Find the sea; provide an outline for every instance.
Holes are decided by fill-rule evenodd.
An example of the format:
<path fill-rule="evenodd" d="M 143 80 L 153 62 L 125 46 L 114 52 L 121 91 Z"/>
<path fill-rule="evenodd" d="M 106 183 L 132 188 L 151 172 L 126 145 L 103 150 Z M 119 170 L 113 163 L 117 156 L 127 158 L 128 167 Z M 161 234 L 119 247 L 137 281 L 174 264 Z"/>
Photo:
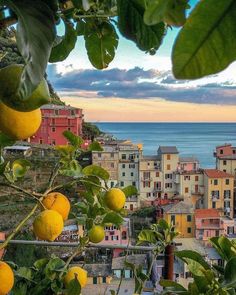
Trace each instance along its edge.
<path fill-rule="evenodd" d="M 170 145 L 177 146 L 180 156 L 193 156 L 198 158 L 200 162 L 200 166 L 203 168 L 215 168 L 215 158 L 212 156 L 216 146 L 231 142 L 232 145 L 236 145 L 236 123 L 132 123 L 98 122 L 100 123 L 95 123 L 103 132 L 108 133 L 114 136 L 118 139 L 127 139 L 131 140 L 135 143 L 143 143 L 143 151 L 144 155 L 155 155 L 159 145 L 169 146 Z"/>

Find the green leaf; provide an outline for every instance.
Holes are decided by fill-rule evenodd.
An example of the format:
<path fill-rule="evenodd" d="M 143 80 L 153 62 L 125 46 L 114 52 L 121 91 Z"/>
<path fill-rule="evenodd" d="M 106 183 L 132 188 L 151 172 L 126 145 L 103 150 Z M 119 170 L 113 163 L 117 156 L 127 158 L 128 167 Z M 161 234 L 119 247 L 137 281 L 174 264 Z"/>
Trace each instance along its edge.
<path fill-rule="evenodd" d="M 81 171 L 84 173 L 84 174 L 89 176 L 90 175 L 96 176 L 106 181 L 110 178 L 109 174 L 106 170 L 99 166 L 94 165 L 90 165 L 86 167 Z"/>
<path fill-rule="evenodd" d="M 230 240 L 227 238 L 223 236 L 219 237 L 214 237 L 210 239 L 210 241 L 214 247 L 217 251 L 220 256 L 225 260 L 228 260 L 233 257 L 236 256 L 236 250 L 233 246 Z"/>
<path fill-rule="evenodd" d="M 59 258 L 57 256 L 56 258 L 52 258 L 48 263 L 45 268 L 45 272 L 46 278 L 51 279 L 49 280 L 54 280 L 57 272 L 61 272 L 64 271 L 65 262 Z"/>
<path fill-rule="evenodd" d="M 26 267 L 20 267 L 16 272 L 17 277 L 23 278 L 29 281 L 33 280 L 32 279 L 32 273 L 31 269 L 30 269 Z"/>
<path fill-rule="evenodd" d="M 116 291 L 114 290 L 110 290 L 110 294 L 112 295 L 116 295 Z"/>
<path fill-rule="evenodd" d="M 54 17 L 52 12 L 46 4 L 39 0 L 34 0 L 33 5 L 31 0 L 4 0 L 3 3 L 14 11 L 18 18 L 17 33 L 16 37 L 17 41 L 17 45 L 20 52 L 26 63 L 25 67 L 23 71 L 18 91 L 18 95 L 19 99 L 24 100 L 28 98 L 42 80 L 43 79 L 55 37 L 55 32 Z"/>
<path fill-rule="evenodd" d="M 179 79 L 196 79 L 207 75 L 214 74 L 223 70 L 232 62 L 236 59 L 236 2 L 233 0 L 210 0 L 206 1 L 201 1 L 197 4 L 177 38 L 173 48 L 172 59 L 174 76 Z"/>
<path fill-rule="evenodd" d="M 61 169 L 60 170 L 60 174 L 71 177 L 77 178 L 81 176 L 82 168 L 79 164 L 77 160 L 71 160 L 68 164 Z"/>
<path fill-rule="evenodd" d="M 189 292 L 181 285 L 176 282 L 168 280 L 160 280 L 160 282 L 159 282 L 161 286 L 165 288 L 164 293 L 164 294 L 167 293 L 172 292 L 170 293 L 174 292 L 174 294 L 189 294 Z"/>
<path fill-rule="evenodd" d="M 79 281 L 77 279 L 73 279 L 69 284 L 68 290 L 67 291 L 67 295 L 80 295 L 81 293 L 81 287 Z"/>
<path fill-rule="evenodd" d="M 32 164 L 28 161 L 24 159 L 18 159 L 20 160 L 15 160 L 12 164 L 12 171 L 13 175 L 15 178 L 19 178 L 24 177 L 24 176 L 29 169 L 30 169 L 31 165 Z"/>
<path fill-rule="evenodd" d="M 88 150 L 91 151 L 103 151 L 103 149 L 100 143 L 96 141 L 94 141 L 89 145 Z"/>
<path fill-rule="evenodd" d="M 223 285 L 228 287 L 230 286 L 236 288 L 236 257 L 232 257 L 227 263 L 225 267 L 224 280 Z"/>
<path fill-rule="evenodd" d="M 87 51 L 88 57 L 91 63 L 95 68 L 99 69 L 103 69 L 108 67 L 109 63 L 113 60 L 115 55 L 115 51 L 118 45 L 118 36 L 113 25 L 105 21 L 101 23 L 91 22 L 86 23 L 85 35 L 84 36 L 85 42 L 85 46 Z"/>
<path fill-rule="evenodd" d="M 68 140 L 73 147 L 78 148 L 82 145 L 83 141 L 83 139 L 81 137 L 77 136 L 70 131 L 67 130 L 63 132 L 63 136 Z"/>
<path fill-rule="evenodd" d="M 197 252 L 190 250 L 181 250 L 183 251 L 179 251 L 175 252 L 175 256 L 176 256 L 182 260 L 184 261 L 188 261 L 186 259 L 190 260 L 194 261 L 201 265 L 201 266 L 207 270 L 208 269 L 210 269 L 210 266 L 208 264 L 201 255 Z"/>
<path fill-rule="evenodd" d="M 135 186 L 129 185 L 131 186 L 128 186 L 122 189 L 122 190 L 124 193 L 126 197 L 131 197 L 129 196 L 137 195 L 138 193 L 137 188 Z"/>
<path fill-rule="evenodd" d="M 41 259 L 40 259 L 36 261 L 35 260 L 34 267 L 39 270 L 45 267 L 49 261 L 47 258 L 43 258 Z"/>
<path fill-rule="evenodd" d="M 59 44 L 58 44 L 54 47 L 52 49 L 49 61 L 52 63 L 53 63 L 65 60 L 69 55 L 72 50 L 74 49 L 77 39 L 77 33 L 73 26 L 74 25 L 67 21 L 64 21 L 65 29 L 65 34 Z"/>
<path fill-rule="evenodd" d="M 166 28 L 164 23 L 160 23 L 156 25 L 152 26 L 147 26 L 144 22 L 143 18 L 145 10 L 143 3 L 143 1 L 133 0 L 128 1 L 126 0 L 117 0 L 118 16 L 118 27 L 122 35 L 126 38 L 130 40 L 134 41 L 140 50 L 147 51 L 152 54 L 155 54 L 156 50 L 160 47 L 164 36 L 166 32 Z"/>
<path fill-rule="evenodd" d="M 55 146 L 55 150 L 57 150 L 59 152 L 60 156 L 65 158 L 69 158 L 74 154 L 75 150 L 76 150 L 74 146 L 66 145 L 57 145 L 59 146 Z"/>
<path fill-rule="evenodd" d="M 117 225 L 117 226 L 121 225 L 124 221 L 122 217 L 117 213 L 113 212 L 111 212 L 107 213 L 104 217 L 102 222 L 103 224 L 107 223 L 111 223 Z"/>
<path fill-rule="evenodd" d="M 16 141 L 10 138 L 6 135 L 4 133 L 0 132 L 0 149 L 4 147 L 13 145 L 15 142 Z"/>
<path fill-rule="evenodd" d="M 164 20 L 168 25 L 173 26 L 179 27 L 184 25 L 186 21 L 186 9 L 189 7 L 188 2 L 190 0 L 168 0 L 167 3 L 167 8 L 164 16 Z"/>
<path fill-rule="evenodd" d="M 156 239 L 155 233 L 151 230 L 146 229 L 144 230 L 143 230 L 139 233 L 138 238 L 138 243 L 136 244 L 141 244 L 145 242 L 151 243 L 152 244 L 156 244 L 157 240 Z"/>
<path fill-rule="evenodd" d="M 168 3 L 169 0 L 153 0 L 155 1 L 151 1 L 147 2 L 149 3 L 146 10 L 145 9 L 144 17 L 144 21 L 146 25 L 155 25 L 163 21 L 166 11 Z"/>

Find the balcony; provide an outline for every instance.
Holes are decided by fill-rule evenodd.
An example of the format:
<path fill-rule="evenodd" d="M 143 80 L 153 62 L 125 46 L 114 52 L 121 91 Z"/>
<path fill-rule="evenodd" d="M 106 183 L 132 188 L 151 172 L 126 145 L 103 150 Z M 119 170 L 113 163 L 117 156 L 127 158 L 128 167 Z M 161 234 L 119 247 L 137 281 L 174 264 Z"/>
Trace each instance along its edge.
<path fill-rule="evenodd" d="M 153 180 L 153 178 L 149 177 L 143 177 L 142 176 L 141 181 L 148 181 L 149 182 Z"/>

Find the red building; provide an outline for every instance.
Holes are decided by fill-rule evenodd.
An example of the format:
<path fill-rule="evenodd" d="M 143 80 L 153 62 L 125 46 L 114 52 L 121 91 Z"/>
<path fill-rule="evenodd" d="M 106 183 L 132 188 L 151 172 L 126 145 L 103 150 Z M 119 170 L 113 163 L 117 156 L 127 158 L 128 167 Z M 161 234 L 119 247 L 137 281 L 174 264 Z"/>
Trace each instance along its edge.
<path fill-rule="evenodd" d="M 78 136 L 82 136 L 82 126 L 83 118 L 82 109 L 77 108 L 69 106 L 59 105 L 46 105 L 41 107 L 42 115 L 42 123 L 38 131 L 30 140 L 31 142 L 36 143 L 54 145 L 62 145 L 67 144 L 67 140 L 63 137 L 63 131 L 68 130 Z"/>

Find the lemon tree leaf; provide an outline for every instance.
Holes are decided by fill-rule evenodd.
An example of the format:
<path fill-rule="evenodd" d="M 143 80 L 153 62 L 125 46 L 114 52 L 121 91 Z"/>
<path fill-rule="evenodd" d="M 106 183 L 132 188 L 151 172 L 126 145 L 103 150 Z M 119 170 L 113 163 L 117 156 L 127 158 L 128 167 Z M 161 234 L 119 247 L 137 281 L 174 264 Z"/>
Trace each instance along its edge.
<path fill-rule="evenodd" d="M 124 193 L 126 197 L 131 197 L 129 196 L 137 195 L 138 192 L 136 187 L 131 185 L 129 186 L 128 186 L 122 189 L 122 190 Z"/>
<path fill-rule="evenodd" d="M 164 294 L 166 293 L 169 294 L 169 292 L 178 292 L 178 294 L 189 294 L 189 293 L 183 286 L 176 282 L 168 280 L 160 280 L 160 285 L 163 287 L 165 287 Z"/>
<path fill-rule="evenodd" d="M 91 151 L 103 151 L 103 149 L 100 143 L 96 141 L 94 141 L 89 145 L 88 150 Z"/>
<path fill-rule="evenodd" d="M 18 19 L 17 30 L 17 34 L 16 36 L 18 48 L 25 61 L 25 65 L 18 90 L 18 97 L 23 100 L 28 98 L 42 80 L 43 79 L 55 37 L 55 29 L 53 12 L 45 3 L 39 0 L 34 0 L 33 5 L 31 0 L 4 0 L 3 3 L 13 10 Z"/>
<path fill-rule="evenodd" d="M 76 148 L 79 148 L 83 142 L 83 139 L 79 136 L 77 136 L 70 131 L 67 130 L 63 132 L 63 136 L 68 140 L 70 144 Z"/>
<path fill-rule="evenodd" d="M 190 262 L 193 261 L 199 264 L 199 266 L 200 266 L 206 269 L 206 270 L 210 269 L 210 267 L 209 265 L 203 258 L 199 253 L 191 250 L 182 250 L 184 251 L 179 251 L 175 252 L 175 256 L 176 256 L 187 263 L 189 265 Z"/>
<path fill-rule="evenodd" d="M 138 243 L 136 244 L 141 244 L 145 242 L 151 243 L 152 244 L 156 244 L 157 240 L 156 239 L 155 233 L 151 230 L 146 229 L 144 230 L 143 230 L 139 233 L 138 238 Z"/>
<path fill-rule="evenodd" d="M 26 267 L 20 267 L 16 272 L 17 277 L 23 278 L 27 280 L 31 281 L 32 277 L 32 273 L 31 269 L 30 269 Z"/>
<path fill-rule="evenodd" d="M 128 0 L 117 0 L 118 16 L 118 27 L 121 34 L 126 38 L 135 42 L 139 49 L 150 53 L 154 55 L 156 51 L 162 43 L 163 38 L 166 32 L 166 25 L 162 22 L 153 26 L 149 26 L 145 24 L 143 19 L 145 8 L 144 1 L 134 0 L 126 1 Z"/>
<path fill-rule="evenodd" d="M 4 133 L 0 132 L 0 149 L 4 147 L 13 145 L 15 142 L 16 141 L 12 139 L 6 135 Z"/>
<path fill-rule="evenodd" d="M 118 36 L 113 25 L 105 21 L 101 23 L 93 22 L 87 22 L 86 25 L 84 38 L 85 40 L 85 46 L 87 51 L 88 57 L 91 63 L 94 67 L 98 69 L 102 69 L 107 68 L 109 64 L 113 59 L 115 55 L 115 51 L 118 45 Z"/>
<path fill-rule="evenodd" d="M 54 47 L 52 49 L 49 61 L 52 63 L 53 63 L 65 60 L 69 55 L 72 50 L 74 49 L 77 39 L 77 33 L 73 26 L 70 22 L 66 21 L 64 21 L 65 29 L 65 34 L 59 44 L 58 44 Z"/>
<path fill-rule="evenodd" d="M 106 170 L 99 166 L 94 165 L 90 165 L 88 166 L 84 168 L 83 168 L 82 172 L 86 175 L 91 175 L 96 176 L 106 181 L 109 179 L 109 174 Z"/>
<path fill-rule="evenodd" d="M 235 289 L 236 285 L 236 257 L 232 257 L 227 263 L 225 267 L 224 280 L 223 284 L 229 286 L 234 287 Z"/>
<path fill-rule="evenodd" d="M 222 71 L 232 62 L 236 59 L 236 2 L 233 0 L 220 0 L 218 1 L 212 0 L 200 1 L 196 6 L 177 37 L 174 45 L 172 54 L 173 72 L 175 77 L 179 79 L 195 79 Z"/>
<path fill-rule="evenodd" d="M 144 15 L 144 20 L 145 24 L 149 25 L 154 25 L 159 23 L 163 21 L 166 11 L 168 3 L 168 0 L 155 0 L 153 1 L 149 1 L 146 9 Z"/>
<path fill-rule="evenodd" d="M 113 212 L 110 212 L 108 213 L 104 216 L 102 224 L 103 222 L 103 224 L 107 223 L 111 223 L 117 225 L 121 225 L 124 221 L 122 217 L 117 213 Z"/>
<path fill-rule="evenodd" d="M 79 281 L 77 279 L 73 279 L 69 284 L 68 290 L 67 291 L 67 295 L 80 295 L 81 293 L 81 287 Z"/>

